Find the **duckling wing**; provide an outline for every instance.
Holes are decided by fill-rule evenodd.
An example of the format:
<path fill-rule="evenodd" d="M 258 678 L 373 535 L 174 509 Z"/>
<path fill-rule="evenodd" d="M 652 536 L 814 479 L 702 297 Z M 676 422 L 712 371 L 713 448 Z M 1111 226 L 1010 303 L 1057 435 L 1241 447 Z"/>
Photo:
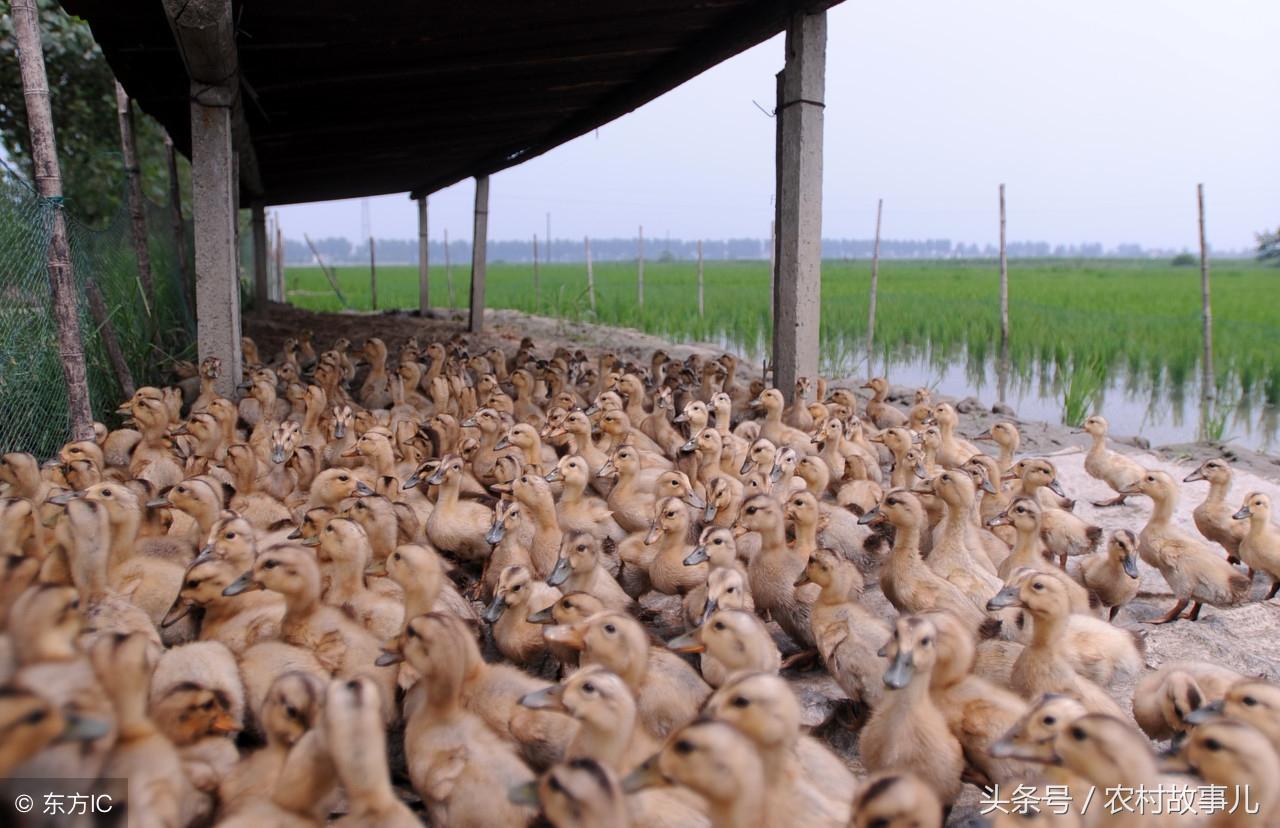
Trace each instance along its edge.
<path fill-rule="evenodd" d="M 433 801 L 444 802 L 450 797 L 467 766 L 470 752 L 465 743 L 460 743 L 440 752 L 435 755 L 426 775 L 421 793 Z"/>

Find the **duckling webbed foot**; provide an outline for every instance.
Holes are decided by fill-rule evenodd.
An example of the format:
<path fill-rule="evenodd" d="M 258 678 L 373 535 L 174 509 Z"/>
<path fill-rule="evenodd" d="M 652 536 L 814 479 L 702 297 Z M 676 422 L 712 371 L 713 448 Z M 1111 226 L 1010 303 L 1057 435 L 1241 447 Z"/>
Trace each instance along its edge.
<path fill-rule="evenodd" d="M 797 665 L 802 665 L 799 669 L 813 669 L 818 656 L 817 650 L 813 649 L 809 649 L 793 654 L 785 659 L 781 662 L 780 669 L 787 669 Z"/>
<path fill-rule="evenodd" d="M 1191 611 L 1187 617 L 1187 619 L 1194 622 L 1198 620 L 1200 611 L 1202 607 L 1202 603 L 1197 601 L 1193 603 Z"/>
<path fill-rule="evenodd" d="M 1125 494 L 1120 494 L 1113 498 L 1108 500 L 1098 501 L 1092 501 L 1094 507 L 1101 508 L 1105 508 L 1124 505 L 1128 496 Z"/>
<path fill-rule="evenodd" d="M 1156 625 L 1171 623 L 1179 619 L 1182 613 L 1190 603 L 1190 599 L 1179 599 L 1169 613 L 1159 619 L 1145 622 Z"/>
<path fill-rule="evenodd" d="M 1267 594 L 1264 600 L 1272 600 L 1280 591 L 1280 579 L 1274 580 L 1271 588 Z"/>

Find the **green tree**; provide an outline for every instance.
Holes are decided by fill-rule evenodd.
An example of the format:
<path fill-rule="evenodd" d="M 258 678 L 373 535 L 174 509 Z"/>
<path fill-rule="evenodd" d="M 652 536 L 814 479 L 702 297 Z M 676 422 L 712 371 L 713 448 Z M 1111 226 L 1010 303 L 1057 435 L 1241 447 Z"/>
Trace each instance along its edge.
<path fill-rule="evenodd" d="M 114 77 L 85 20 L 67 15 L 54 0 L 38 0 L 44 56 L 49 82 L 57 147 L 67 205 L 76 216 L 93 225 L 100 225 L 114 215 L 125 197 L 124 174 L 115 102 Z M 8 3 L 0 0 L 0 142 L 9 163 L 30 180 L 32 170 L 29 140 L 21 78 Z M 167 201 L 168 177 L 163 128 L 134 107 L 134 122 L 145 193 L 156 202 Z"/>
<path fill-rule="evenodd" d="M 1258 260 L 1280 265 L 1280 228 L 1273 232 L 1264 231 L 1256 234 L 1257 244 L 1257 256 Z"/>

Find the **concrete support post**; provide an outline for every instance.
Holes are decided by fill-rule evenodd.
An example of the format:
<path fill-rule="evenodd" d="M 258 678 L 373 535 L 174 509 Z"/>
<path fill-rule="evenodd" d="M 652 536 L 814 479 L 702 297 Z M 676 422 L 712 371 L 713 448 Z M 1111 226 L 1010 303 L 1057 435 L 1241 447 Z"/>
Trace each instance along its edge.
<path fill-rule="evenodd" d="M 797 377 L 817 374 L 819 350 L 824 89 L 827 22 L 825 12 L 810 15 L 797 11 L 789 21 L 786 38 L 786 60 L 777 107 L 779 148 L 776 203 L 776 271 L 773 357 L 774 371 L 773 384 L 789 399 L 793 394 Z"/>
<path fill-rule="evenodd" d="M 211 87 L 197 82 L 192 84 L 191 124 L 192 146 L 193 210 L 194 214 L 197 329 L 200 360 L 213 355 L 222 361 L 222 371 L 217 382 L 217 391 L 233 399 L 242 375 L 240 303 L 237 266 L 234 161 L 230 110 L 233 94 L 227 87 Z"/>
<path fill-rule="evenodd" d="M 469 331 L 474 333 L 482 330 L 484 314 L 488 207 L 489 193 L 489 177 L 485 175 L 476 178 L 473 239 L 472 244 L 472 263 L 470 301 Z"/>
<path fill-rule="evenodd" d="M 254 262 L 255 305 L 259 313 L 265 312 L 267 304 L 271 299 L 270 281 L 268 263 L 268 249 L 265 208 L 259 201 L 252 204 L 252 239 Z"/>
<path fill-rule="evenodd" d="M 419 312 L 422 317 L 428 316 L 430 305 L 429 264 L 428 204 L 427 199 L 424 195 L 417 200 L 418 211 L 419 261 Z"/>

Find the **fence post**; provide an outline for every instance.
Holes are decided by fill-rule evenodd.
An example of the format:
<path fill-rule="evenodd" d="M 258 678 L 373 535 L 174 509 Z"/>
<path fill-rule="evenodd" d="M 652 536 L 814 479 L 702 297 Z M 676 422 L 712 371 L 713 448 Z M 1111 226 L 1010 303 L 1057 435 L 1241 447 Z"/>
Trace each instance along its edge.
<path fill-rule="evenodd" d="M 700 318 L 704 316 L 704 277 L 703 256 L 702 241 L 700 238 L 697 243 L 697 289 L 698 311 Z"/>
<path fill-rule="evenodd" d="M 485 292 L 487 241 L 487 221 L 489 197 L 489 178 L 487 174 L 476 178 L 473 239 L 472 246 L 472 264 L 469 309 L 469 332 L 477 333 L 482 330 L 485 305 Z"/>
<path fill-rule="evenodd" d="M 883 199 L 878 199 L 877 211 L 871 268 L 869 296 L 869 313 L 866 345 L 867 359 L 867 371 L 868 377 L 874 376 L 873 347 L 878 291 L 878 264 L 880 248 L 881 226 Z"/>
<path fill-rule="evenodd" d="M 593 267 L 589 241 L 589 237 L 584 237 L 588 296 L 591 310 L 594 312 L 596 308 L 596 299 L 594 285 Z"/>
<path fill-rule="evenodd" d="M 1204 187 L 1202 182 L 1197 187 L 1202 303 L 1202 326 L 1203 348 L 1202 375 L 1202 396 L 1206 399 L 1212 398 L 1215 392 L 1214 383 L 1210 279 L 1210 270 L 1205 225 Z"/>
<path fill-rule="evenodd" d="M 371 309 L 375 311 L 378 310 L 377 288 L 376 265 L 375 240 L 371 235 L 369 238 L 370 256 L 370 267 Z"/>
<path fill-rule="evenodd" d="M 287 303 L 284 254 L 284 242 L 279 220 L 279 216 L 277 212 L 275 223 L 275 236 L 276 242 L 275 246 L 276 268 L 276 272 L 279 285 L 280 302 Z"/>
<path fill-rule="evenodd" d="M 639 228 L 638 238 L 637 301 L 639 307 L 643 308 L 644 302 L 644 249 L 643 228 L 641 224 Z"/>
<path fill-rule="evenodd" d="M 141 175 L 134 134 L 131 101 L 122 85 L 116 80 L 115 90 L 122 154 L 128 188 L 128 204 L 131 220 L 132 237 L 137 266 L 137 273 L 145 310 L 152 319 L 153 335 L 156 331 L 157 321 L 154 310 L 156 305 L 147 234 Z"/>
<path fill-rule="evenodd" d="M 429 285 L 429 246 L 428 223 L 428 205 L 426 196 L 422 196 L 418 200 L 419 238 L 419 317 L 427 317 L 430 308 Z"/>
<path fill-rule="evenodd" d="M 1001 182 L 999 190 L 1000 227 L 999 246 L 1000 296 L 1001 333 L 1002 343 L 1007 343 L 1009 338 L 1008 283 L 1006 236 L 1006 216 L 1005 185 Z"/>
<path fill-rule="evenodd" d="M 51 114 L 48 83 L 45 69 L 35 0 L 13 0 L 11 6 L 31 142 L 34 179 L 39 196 L 53 207 L 49 245 L 47 252 L 50 281 L 57 327 L 59 350 L 66 382 L 71 431 L 74 440 L 92 439 L 94 434 L 84 353 L 80 330 L 65 216 L 61 207 L 62 187 Z"/>
<path fill-rule="evenodd" d="M 539 267 L 539 254 L 538 237 L 536 233 L 533 236 L 533 268 L 534 310 L 536 314 L 540 306 L 540 290 Z"/>
<path fill-rule="evenodd" d="M 444 252 L 449 308 L 451 312 L 455 310 L 455 294 L 451 268 L 448 231 L 445 227 L 443 236 Z"/>

